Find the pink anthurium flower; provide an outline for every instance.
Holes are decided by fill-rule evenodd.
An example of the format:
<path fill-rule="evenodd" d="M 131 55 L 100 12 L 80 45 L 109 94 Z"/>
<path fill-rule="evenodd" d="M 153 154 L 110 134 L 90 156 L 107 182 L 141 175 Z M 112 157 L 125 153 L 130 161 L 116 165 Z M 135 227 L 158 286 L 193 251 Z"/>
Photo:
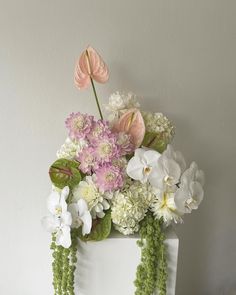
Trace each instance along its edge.
<path fill-rule="evenodd" d="M 79 59 L 76 64 L 75 68 L 74 81 L 76 86 L 80 89 L 84 89 L 88 87 L 91 82 L 91 78 L 92 79 L 99 83 L 106 83 L 109 77 L 109 73 L 108 68 L 105 63 L 101 57 L 96 51 L 95 49 L 90 46 L 81 54 L 81 55 Z"/>
<path fill-rule="evenodd" d="M 121 116 L 117 123 L 115 123 L 113 127 L 114 131 L 119 132 L 124 132 L 130 135 L 132 143 L 133 143 L 136 148 L 140 146 L 143 140 L 145 133 L 145 124 L 142 116 L 140 111 L 137 109 L 133 108 L 128 111 Z"/>

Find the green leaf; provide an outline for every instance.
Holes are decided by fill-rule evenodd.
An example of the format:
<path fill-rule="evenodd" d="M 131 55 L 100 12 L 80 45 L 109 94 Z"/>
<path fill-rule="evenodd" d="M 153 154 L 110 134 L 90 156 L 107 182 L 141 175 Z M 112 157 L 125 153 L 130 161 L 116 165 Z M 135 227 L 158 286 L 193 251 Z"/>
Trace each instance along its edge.
<path fill-rule="evenodd" d="M 164 137 L 161 133 L 147 132 L 146 133 L 144 139 L 142 143 L 142 144 L 144 147 L 148 147 L 157 151 L 160 153 L 162 153 L 166 148 L 168 144 L 167 140 Z"/>
<path fill-rule="evenodd" d="M 72 160 L 64 159 L 58 159 L 58 160 L 54 162 L 51 166 L 49 170 L 49 175 L 52 182 L 55 186 L 62 189 L 66 186 L 72 187 L 78 184 L 81 180 L 81 175 L 78 168 L 79 164 L 78 162 Z"/>
<path fill-rule="evenodd" d="M 93 224 L 92 229 L 90 234 L 88 235 L 83 236 L 81 232 L 80 234 L 80 239 L 84 241 L 92 241 L 90 240 L 96 241 L 100 241 L 106 239 L 109 235 L 111 231 L 111 214 L 110 210 L 108 211 L 107 211 L 105 216 L 101 219 L 99 218 L 93 221 Z"/>

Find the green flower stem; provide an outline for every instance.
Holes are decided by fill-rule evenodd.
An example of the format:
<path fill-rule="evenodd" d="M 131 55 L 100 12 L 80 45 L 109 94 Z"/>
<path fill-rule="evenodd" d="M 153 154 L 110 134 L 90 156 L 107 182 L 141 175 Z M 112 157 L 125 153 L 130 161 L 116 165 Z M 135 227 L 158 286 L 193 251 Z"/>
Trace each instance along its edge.
<path fill-rule="evenodd" d="M 103 121 L 103 116 L 100 106 L 98 98 L 95 87 L 94 82 L 91 76 L 90 75 L 90 79 L 92 86 L 96 102 L 99 112 L 101 118 Z"/>
<path fill-rule="evenodd" d="M 137 269 L 136 278 L 135 282 L 136 290 L 135 295 L 153 295 L 156 289 L 158 289 L 159 295 L 166 295 L 167 266 L 166 257 L 166 252 L 164 243 L 165 237 L 161 227 L 163 222 L 160 220 L 156 220 L 151 213 L 148 213 L 144 220 L 141 222 L 140 229 L 140 239 L 138 242 L 138 244 L 141 249 L 141 262 Z"/>
<path fill-rule="evenodd" d="M 89 54 L 88 50 L 86 50 L 86 54 L 87 62 L 89 70 L 90 79 L 92 86 L 96 102 L 99 112 L 101 118 L 103 121 L 103 117 L 99 102 L 95 87 L 94 82 L 91 75 L 91 66 Z"/>

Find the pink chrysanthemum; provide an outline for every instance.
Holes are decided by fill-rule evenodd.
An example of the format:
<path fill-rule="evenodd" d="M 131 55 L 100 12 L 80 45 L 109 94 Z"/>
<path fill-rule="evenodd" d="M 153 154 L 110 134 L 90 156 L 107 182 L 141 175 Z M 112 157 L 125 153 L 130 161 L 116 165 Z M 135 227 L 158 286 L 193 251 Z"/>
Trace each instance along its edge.
<path fill-rule="evenodd" d="M 105 135 L 102 137 L 95 140 L 94 140 L 93 144 L 95 151 L 96 158 L 99 164 L 102 164 L 111 162 L 111 160 L 115 158 L 120 157 L 120 150 L 118 145 L 117 144 L 117 137 L 113 134 L 109 134 L 111 135 Z"/>
<path fill-rule="evenodd" d="M 98 167 L 94 152 L 94 148 L 90 146 L 91 147 L 85 147 L 79 154 L 76 158 L 80 162 L 80 166 L 79 167 L 82 172 L 87 174 L 91 174 L 92 170 L 96 170 Z"/>
<path fill-rule="evenodd" d="M 90 132 L 88 136 L 89 140 L 92 141 L 97 140 L 99 138 L 104 136 L 105 135 L 111 134 L 111 130 L 110 129 L 107 121 L 101 120 L 96 120 L 98 121 L 93 121 L 93 123 Z"/>
<path fill-rule="evenodd" d="M 119 189 L 123 187 L 124 180 L 124 176 L 122 171 L 117 167 L 114 166 L 110 164 L 106 164 L 102 166 L 96 171 L 96 183 L 98 187 L 101 192 L 111 192 L 111 191 Z"/>
<path fill-rule="evenodd" d="M 77 113 L 73 113 L 65 120 L 66 127 L 69 131 L 69 135 L 71 139 L 76 140 L 74 139 L 78 140 L 82 138 L 85 138 L 90 132 L 94 118 L 93 116 L 90 116 L 86 114 L 82 114 L 78 112 Z"/>

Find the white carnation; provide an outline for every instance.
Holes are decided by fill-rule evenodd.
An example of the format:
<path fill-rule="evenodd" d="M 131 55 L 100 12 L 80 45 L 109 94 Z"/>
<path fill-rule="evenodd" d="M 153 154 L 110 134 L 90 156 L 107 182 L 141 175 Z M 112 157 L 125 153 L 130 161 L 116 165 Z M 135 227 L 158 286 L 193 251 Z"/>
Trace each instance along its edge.
<path fill-rule="evenodd" d="M 108 105 L 105 106 L 106 110 L 110 113 L 109 116 L 109 120 L 112 121 L 117 119 L 124 113 L 129 109 L 134 108 L 139 108 L 140 106 L 141 105 L 137 102 L 137 98 L 136 95 L 131 92 L 125 93 L 119 93 L 118 91 L 114 93 L 109 97 L 109 101 Z"/>
<path fill-rule="evenodd" d="M 83 139 L 82 139 L 78 141 L 72 140 L 68 137 L 65 142 L 57 152 L 57 158 L 61 158 L 70 159 L 68 160 L 74 159 L 77 154 L 87 145 L 87 142 Z"/>
<path fill-rule="evenodd" d="M 139 222 L 144 218 L 149 207 L 152 202 L 154 196 L 150 185 L 146 184 L 142 184 L 137 181 L 127 181 L 127 183 L 122 191 L 115 192 L 112 202 L 111 210 L 111 214 L 112 220 L 116 229 L 125 235 L 133 234 L 139 230 Z"/>

